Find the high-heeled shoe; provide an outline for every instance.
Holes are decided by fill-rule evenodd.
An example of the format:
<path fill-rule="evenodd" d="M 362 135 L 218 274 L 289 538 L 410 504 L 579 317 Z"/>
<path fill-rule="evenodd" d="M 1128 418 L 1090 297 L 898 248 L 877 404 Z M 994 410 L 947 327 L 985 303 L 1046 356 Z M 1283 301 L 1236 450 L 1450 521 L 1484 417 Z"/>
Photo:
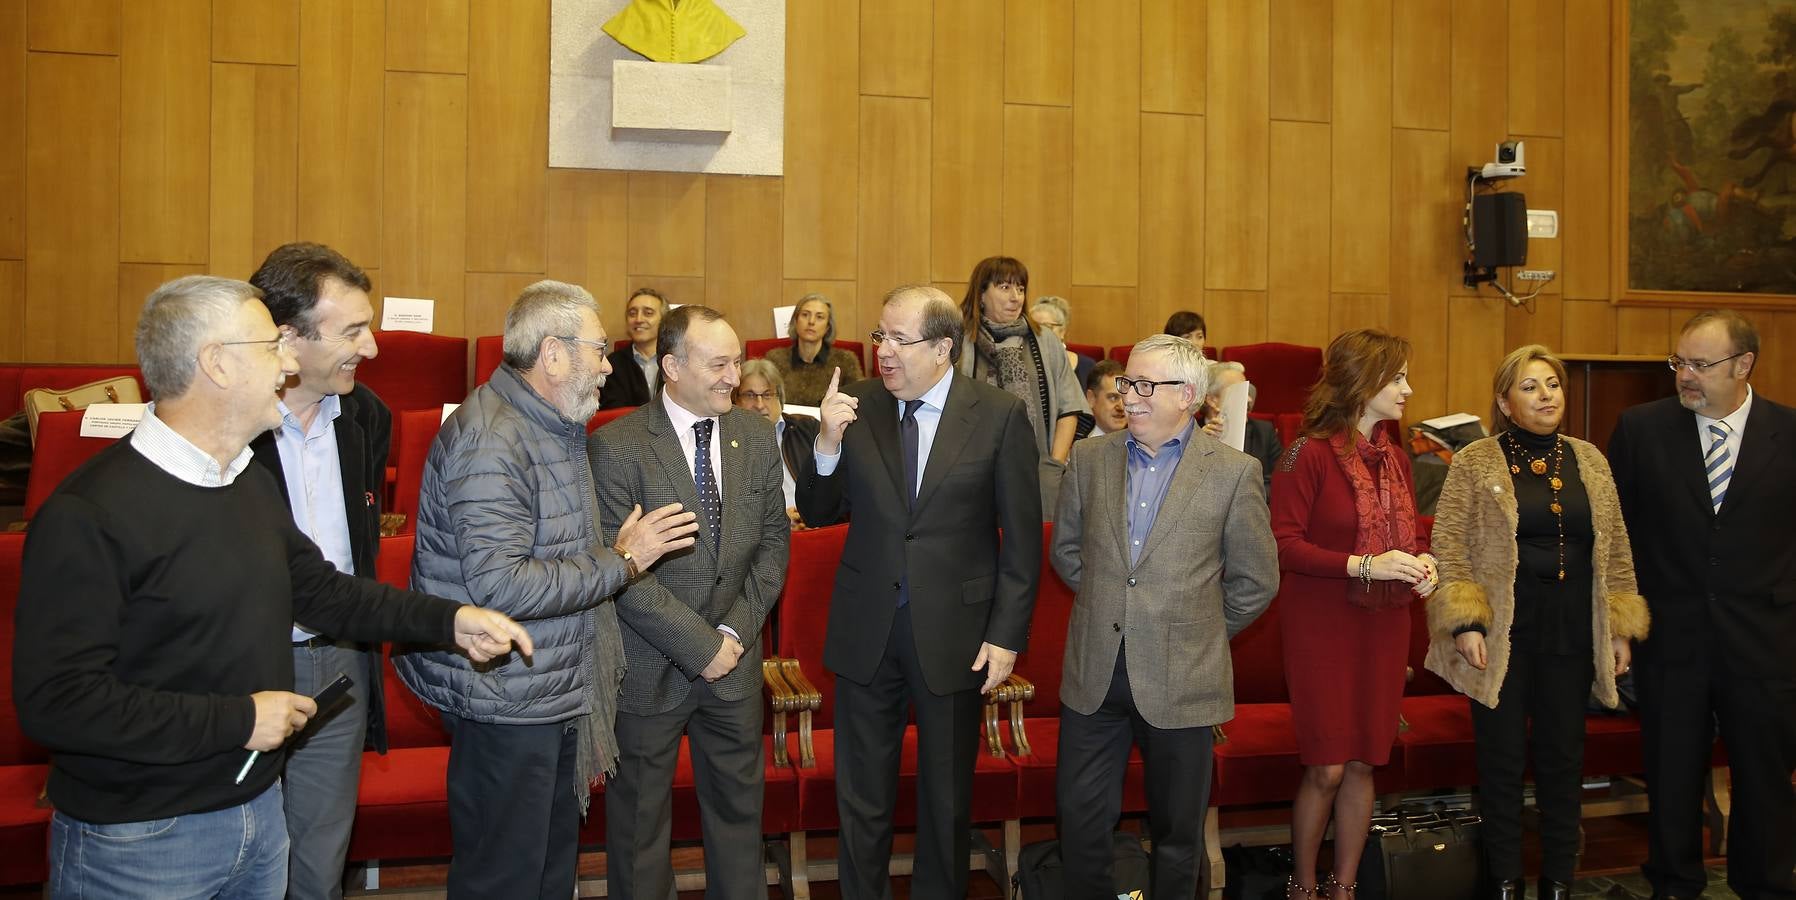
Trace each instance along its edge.
<path fill-rule="evenodd" d="M 1295 875 L 1287 876 L 1286 895 L 1287 900 L 1318 900 L 1316 889 L 1302 887 L 1295 880 Z"/>
<path fill-rule="evenodd" d="M 1524 900 L 1526 894 L 1525 879 L 1519 878 L 1510 880 L 1506 880 L 1495 883 L 1491 897 L 1495 900 Z"/>
<path fill-rule="evenodd" d="M 1331 900 L 1333 899 L 1336 889 L 1342 892 L 1346 900 L 1357 900 L 1357 882 L 1346 884 L 1340 883 L 1333 873 L 1329 873 L 1320 889 Z"/>
<path fill-rule="evenodd" d="M 1571 888 L 1569 883 L 1542 877 L 1537 884 L 1537 900 L 1569 900 Z"/>

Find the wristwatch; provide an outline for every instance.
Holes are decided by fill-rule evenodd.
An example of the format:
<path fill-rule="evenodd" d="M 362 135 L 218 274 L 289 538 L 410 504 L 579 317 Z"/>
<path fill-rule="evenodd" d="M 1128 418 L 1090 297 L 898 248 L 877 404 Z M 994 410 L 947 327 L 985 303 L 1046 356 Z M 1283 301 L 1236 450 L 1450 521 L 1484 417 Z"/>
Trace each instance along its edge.
<path fill-rule="evenodd" d="M 631 552 L 620 545 L 617 545 L 612 548 L 614 552 L 618 554 L 626 564 L 627 568 L 627 576 L 628 580 L 635 580 L 640 574 L 640 569 Z"/>

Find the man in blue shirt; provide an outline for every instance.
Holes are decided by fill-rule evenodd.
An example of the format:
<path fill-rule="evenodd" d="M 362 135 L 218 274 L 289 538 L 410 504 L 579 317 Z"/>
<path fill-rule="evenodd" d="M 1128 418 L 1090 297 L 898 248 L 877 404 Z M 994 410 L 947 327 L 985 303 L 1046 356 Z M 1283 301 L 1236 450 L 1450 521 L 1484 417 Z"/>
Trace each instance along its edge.
<path fill-rule="evenodd" d="M 316 243 L 290 243 L 274 250 L 251 279 L 299 363 L 280 396 L 281 425 L 251 441 L 256 460 L 271 469 L 289 504 L 295 523 L 339 571 L 374 580 L 385 466 L 391 434 L 391 414 L 382 401 L 355 379 L 358 364 L 377 355 L 369 277 L 337 251 Z M 288 897 L 340 899 L 346 853 L 355 811 L 361 759 L 365 743 L 385 752 L 380 647 L 339 640 L 296 623 L 291 633 L 296 693 L 311 695 L 323 689 L 340 673 L 355 679 L 346 703 L 324 711 L 293 742 L 285 774 L 285 812 L 290 840 Z"/>

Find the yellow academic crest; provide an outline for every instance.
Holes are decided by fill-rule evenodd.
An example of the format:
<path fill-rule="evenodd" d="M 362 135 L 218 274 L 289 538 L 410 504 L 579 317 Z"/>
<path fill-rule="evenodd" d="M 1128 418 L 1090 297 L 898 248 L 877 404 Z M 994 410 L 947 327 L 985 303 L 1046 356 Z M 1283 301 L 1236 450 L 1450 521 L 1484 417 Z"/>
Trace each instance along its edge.
<path fill-rule="evenodd" d="M 653 61 L 680 63 L 698 62 L 714 56 L 745 35 L 745 30 L 710 0 L 633 0 L 630 4 L 602 27 L 604 31 L 626 47 Z"/>

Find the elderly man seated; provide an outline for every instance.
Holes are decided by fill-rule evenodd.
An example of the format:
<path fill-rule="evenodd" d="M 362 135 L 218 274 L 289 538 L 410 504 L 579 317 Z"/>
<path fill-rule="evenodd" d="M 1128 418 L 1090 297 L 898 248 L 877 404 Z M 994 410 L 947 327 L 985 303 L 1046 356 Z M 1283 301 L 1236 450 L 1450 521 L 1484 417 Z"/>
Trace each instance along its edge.
<path fill-rule="evenodd" d="M 1244 365 L 1236 361 L 1214 362 L 1210 367 L 1211 385 L 1204 402 L 1199 408 L 1198 418 L 1205 431 L 1213 436 L 1220 437 L 1225 420 L 1221 410 L 1223 392 L 1232 385 L 1247 382 L 1248 396 L 1247 410 L 1251 412 L 1257 399 L 1257 387 L 1247 380 Z M 1272 469 L 1282 451 L 1283 447 L 1272 422 L 1249 417 L 1245 425 L 1243 451 L 1261 462 L 1266 487 L 1269 493 Z"/>
<path fill-rule="evenodd" d="M 788 516 L 794 530 L 820 525 L 836 524 L 831 522 L 808 524 L 802 520 L 795 504 L 795 473 L 805 457 L 812 452 L 820 425 L 817 419 L 804 415 L 784 413 L 785 387 L 783 378 L 777 367 L 765 359 L 754 359 L 743 362 L 741 380 L 734 395 L 737 407 L 762 415 L 774 424 L 783 462 L 782 486 Z"/>

